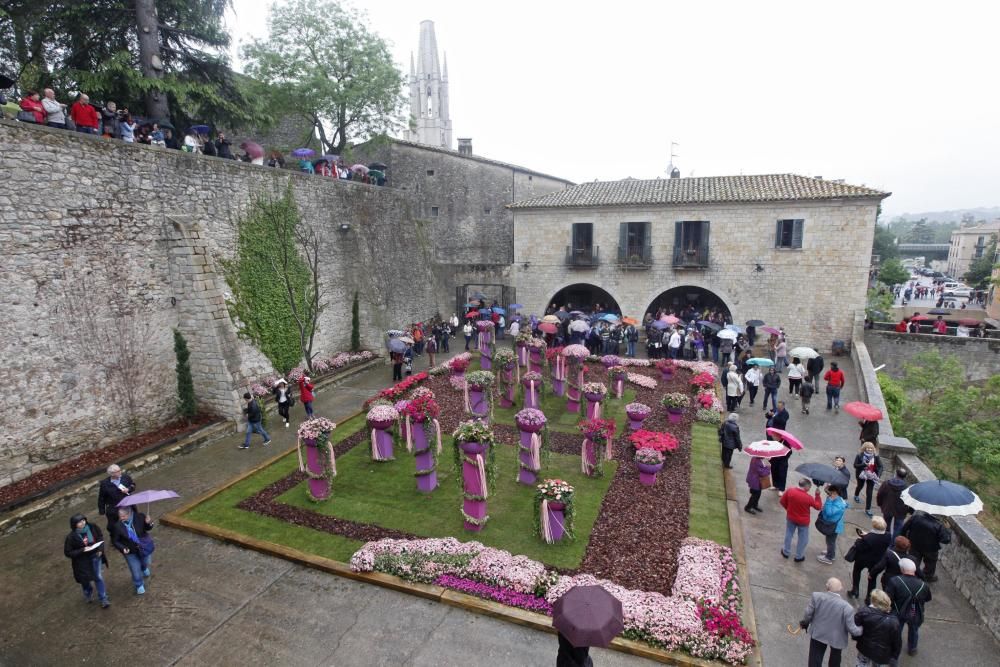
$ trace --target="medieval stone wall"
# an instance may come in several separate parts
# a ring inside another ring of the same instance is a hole
[[[993,338],[977,338],[930,334],[906,334],[887,331],[870,330],[865,332],[864,337],[874,365],[885,365],[884,372],[896,378],[902,377],[905,364],[912,361],[914,357],[923,352],[937,350],[940,354],[957,358],[965,372],[966,378],[971,381],[979,381],[986,380],[1000,373],[1000,340]]]
[[[453,289],[443,287],[433,265],[432,223],[417,220],[409,193],[102,139],[79,134],[0,121],[0,241],[5,263],[0,279],[4,317],[0,319],[1,381],[5,389],[0,404],[0,486],[88,449],[115,441],[127,433],[121,390],[111,385],[97,358],[124,334],[141,342],[134,354],[143,377],[137,390],[142,427],[162,422],[174,415],[175,389],[172,329],[177,326],[189,339],[196,390],[203,406],[226,416],[238,416],[246,379],[271,370],[266,358],[237,337],[225,305],[227,289],[219,263],[234,253],[235,221],[256,193],[280,194],[290,186],[305,221],[319,233],[328,306],[322,316],[314,350],[330,354],[349,347],[351,297],[359,291],[363,345],[379,350],[384,329],[429,318],[443,308],[452,309]]]

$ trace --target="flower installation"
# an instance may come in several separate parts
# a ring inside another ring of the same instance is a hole
[[[529,354],[528,350],[529,344],[533,337],[529,327],[525,327],[524,330],[519,333],[515,339],[515,345],[518,364],[520,368],[527,368]]]
[[[533,371],[528,371],[522,377],[521,382],[524,388],[524,407],[537,409],[540,407],[542,391],[544,390],[543,377],[540,373]]]
[[[627,373],[627,380],[631,383],[646,389],[654,389],[657,387],[657,383],[656,379],[648,376],[637,373]]]
[[[465,531],[480,532],[489,519],[487,512],[487,497],[495,486],[496,468],[495,440],[492,430],[480,420],[468,420],[460,423],[453,435],[456,471],[461,471],[460,477],[463,487],[463,514]]]
[[[603,476],[603,463],[605,459],[611,459],[613,455],[612,444],[616,428],[615,420],[609,419],[588,419],[578,424],[578,429],[585,435],[581,449],[581,471],[588,476],[595,477]]]
[[[531,337],[528,342],[529,364],[529,369],[535,372],[542,373],[545,361],[545,355],[547,347],[545,340],[541,338]]]
[[[321,502],[329,499],[332,482],[337,473],[333,447],[329,440],[331,432],[336,428],[335,422],[323,417],[313,417],[301,423],[297,431],[297,450],[299,470],[306,473],[308,478],[307,495],[313,502]],[[303,463],[302,450],[303,443],[306,449],[306,461]]]
[[[517,381],[514,376],[520,376],[520,371],[516,364],[516,359],[514,351],[505,347],[496,350],[493,357],[493,364],[497,380],[497,387],[502,409],[513,407]]]
[[[647,486],[653,485],[656,480],[656,475],[663,466],[665,461],[664,454],[655,449],[649,448],[641,448],[637,450],[635,459],[639,474],[640,483]]]
[[[374,462],[394,460],[394,439],[390,430],[395,424],[399,417],[399,412],[391,405],[377,404],[370,409],[366,416],[367,424],[371,430],[371,457]]]
[[[495,375],[491,371],[480,370],[471,372],[466,375],[465,404],[467,412],[475,417],[484,418],[489,418],[492,413],[492,392],[488,391],[495,381]]]
[[[523,484],[530,485],[535,483],[542,464],[541,460],[543,450],[548,449],[545,447],[547,418],[539,409],[525,408],[515,414],[515,422],[519,430],[520,435],[518,464],[518,481]]]
[[[713,405],[716,399],[715,393],[711,391],[703,391],[697,394],[696,399],[697,404],[702,408],[711,408]]]
[[[374,396],[365,401],[364,408],[369,409],[374,402],[379,399],[385,399],[391,401],[396,401],[401,399],[412,389],[427,379],[430,375],[426,372],[421,372],[406,378],[390,387],[384,389]]]
[[[470,353],[464,352],[461,354],[457,355],[447,362],[447,365],[453,375],[464,375],[471,362],[471,357]]]
[[[683,651],[705,660],[721,660],[734,665],[744,664],[754,649],[754,641],[740,621],[742,594],[736,578],[736,564],[730,549],[706,540],[688,537],[679,549],[677,573],[670,596],[626,588],[587,574],[568,576],[549,570],[539,562],[473,542],[461,542],[453,538],[405,540],[388,539],[367,543],[351,557],[352,571],[389,573],[409,581],[434,584],[530,611],[551,614],[551,604],[573,586],[599,585],[622,602],[624,627],[623,637],[643,642],[667,651]]]
[[[535,521],[536,531],[547,544],[557,543],[564,538],[574,539],[573,522],[575,514],[574,509],[574,487],[562,480],[556,479],[547,479],[536,486],[535,503]]]
[[[616,355],[603,355],[600,359],[601,364],[607,369],[617,366],[621,366],[621,358]]]
[[[693,376],[690,381],[690,384],[697,390],[713,387],[716,381],[716,376],[706,372],[702,372]]]
[[[560,346],[547,349],[546,357],[551,369],[552,389],[554,395],[560,397],[565,396],[565,385],[567,374],[567,362],[562,353],[564,346]]]
[[[671,434],[646,430],[639,430],[627,436],[629,440],[637,449],[651,449],[663,453],[673,452],[678,448],[679,442],[677,438]]]
[[[581,408],[582,390],[584,382],[584,362],[589,355],[589,351],[584,345],[574,344],[566,346],[563,350],[562,355],[568,362],[567,379],[567,410],[572,413],[579,413]]]
[[[719,425],[722,421],[722,416],[721,412],[713,409],[707,409],[701,408],[696,411],[695,420],[700,422],[715,425]]]
[[[680,423],[685,408],[689,406],[691,401],[688,395],[678,392],[672,392],[664,395],[661,400],[661,403],[666,409],[670,423]]]
[[[629,422],[630,431],[635,431],[640,429],[644,420],[652,413],[652,408],[640,402],[633,402],[626,405],[625,409]]]
[[[624,383],[629,374],[627,370],[624,366],[619,365],[608,368],[608,374],[612,384],[612,389],[616,399],[621,399],[624,391]]]
[[[659,359],[654,362],[654,366],[660,371],[664,380],[670,380],[673,376],[676,366],[676,362],[671,359]]]
[[[601,415],[601,404],[605,400],[608,391],[606,386],[602,383],[596,382],[588,382],[583,384],[582,389],[583,394],[586,400],[586,414],[588,419],[598,419]]]
[[[491,370],[492,366],[492,361],[495,324],[489,320],[479,320],[476,324],[478,331],[478,347],[480,351],[480,365],[483,370]]]
[[[423,393],[409,400],[401,411],[405,425],[404,429],[407,451],[414,453],[415,473],[418,491],[422,493],[431,493],[438,485],[436,470],[437,464],[437,455],[442,452],[441,429],[438,419],[440,409],[432,394]],[[432,436],[437,446],[431,445]]]

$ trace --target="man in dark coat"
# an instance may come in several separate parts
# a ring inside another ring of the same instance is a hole
[[[911,543],[911,555],[918,569],[922,566],[926,581],[933,582],[937,580],[936,574],[936,566],[941,545],[951,543],[951,533],[937,518],[920,510],[903,525],[900,534],[908,538]]]
[[[781,384],[781,376],[777,374],[776,369],[772,366],[764,376],[761,383],[764,389],[764,395],[763,399],[764,411],[766,412],[768,408],[767,406],[768,398],[770,397],[772,409],[776,410],[777,406],[776,396]]]
[[[103,608],[108,608],[110,604],[102,575],[102,565],[107,566],[107,560],[104,554],[104,545],[94,547],[103,541],[104,537],[100,528],[95,524],[91,524],[83,514],[75,514],[70,519],[71,530],[64,542],[64,555],[72,560],[72,570],[75,581],[81,585],[85,599],[89,603],[92,599],[93,591],[92,582],[96,585],[97,594]]]
[[[820,355],[806,361],[806,369],[813,382],[815,391],[819,391],[820,387],[819,383],[822,371],[824,367],[824,358]]]
[[[858,665],[865,664],[874,666],[891,664],[899,654],[901,647],[900,627],[898,619],[891,611],[892,601],[885,592],[877,590],[872,595],[871,605],[858,610],[855,616],[855,624],[862,628],[862,635],[857,640],[857,648],[859,655]],[[863,663],[860,658],[864,658],[867,662]]]
[[[137,487],[129,475],[123,473],[120,467],[116,464],[111,464],[107,470],[109,477],[100,482],[98,500],[98,511],[107,518],[107,523],[109,530],[118,519],[117,504],[127,496],[134,492]]]
[[[734,450],[742,450],[742,445],[739,426],[737,422],[739,416],[735,413],[730,413],[727,418],[726,422],[719,428],[719,434],[721,449],[722,462],[726,468],[732,468],[731,462],[732,456]]]
[[[144,578],[151,575],[150,568],[152,548],[152,538],[147,536],[148,531],[153,530],[154,523],[139,511],[134,511],[132,507],[123,507],[119,510],[119,520],[110,529],[110,538],[114,547],[123,555],[130,572],[137,596],[145,593]]]
[[[882,560],[892,543],[892,538],[886,531],[886,522],[880,517],[872,517],[872,531],[863,534],[854,542],[855,556],[852,574],[852,589],[847,593],[848,597],[858,598],[860,594],[860,577],[863,570],[868,568],[869,572],[865,604],[870,604],[872,592],[876,587],[875,576],[871,574],[872,569]]]
[[[859,424],[861,428],[860,435],[860,440],[862,443],[866,442],[870,442],[876,445],[878,444],[879,426],[879,422],[876,420],[860,420]]]
[[[912,656],[917,654],[917,646],[919,638],[919,628],[924,619],[924,605],[932,599],[931,591],[927,584],[916,576],[916,564],[908,558],[903,558],[899,564],[901,574],[891,578],[886,585],[885,591],[891,599],[893,611],[900,621],[900,635],[904,624],[908,629],[907,644],[908,654]]]
[[[889,480],[880,486],[876,496],[876,503],[879,507],[886,522],[893,539],[900,534],[905,518],[911,511],[902,500],[901,493],[909,486],[906,480],[907,471],[903,469],[898,469],[894,478]]]

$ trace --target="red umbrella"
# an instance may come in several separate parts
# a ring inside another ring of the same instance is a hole
[[[855,401],[847,403],[843,407],[844,412],[863,420],[870,421],[877,421],[883,419],[883,414],[880,409],[867,403]]]
[[[549,334],[555,334],[558,330],[557,325],[547,322],[543,322],[538,325],[539,330]]]
[[[916,315],[910,318],[910,321],[915,321],[917,322],[931,320],[932,318],[926,315],[920,314],[921,315]]]
[[[794,450],[800,450],[804,449],[802,442],[794,435],[784,430],[772,427],[768,427],[766,430],[766,434],[779,437],[782,443]]]
[[[790,452],[790,448],[779,442],[767,440],[753,442],[743,448],[743,453],[753,457],[767,458],[771,458],[784,456]]]
[[[479,311],[477,310],[473,310],[468,312],[465,316],[465,318],[470,319],[475,318],[479,316]]]
[[[780,335],[780,330],[776,328],[768,326],[761,327],[761,331],[763,331],[773,335]]]
[[[664,315],[659,318],[660,320],[669,324],[676,324],[680,322],[679,318],[675,316],[671,315]]]

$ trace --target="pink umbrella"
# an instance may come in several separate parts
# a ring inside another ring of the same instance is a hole
[[[773,327],[765,326],[761,327],[761,331],[763,331],[773,335],[780,335],[781,331]]]
[[[791,450],[781,443],[769,440],[762,440],[753,442],[743,448],[743,453],[752,457],[768,458],[779,457],[788,454]]]
[[[555,334],[558,330],[557,325],[547,322],[543,322],[538,325],[539,330],[551,334]]]
[[[780,438],[782,443],[794,450],[802,450],[804,447],[800,440],[792,434],[786,431],[777,428],[769,427],[765,429],[768,435],[776,436]]]
[[[249,141],[245,141],[239,145],[252,159],[262,158],[264,155],[264,149],[257,143]]]
[[[362,164],[355,164],[349,169],[354,172],[359,172],[365,174],[369,172],[369,168]]]
[[[664,315],[659,318],[660,320],[669,324],[677,324],[681,320],[675,316],[671,315]]]

